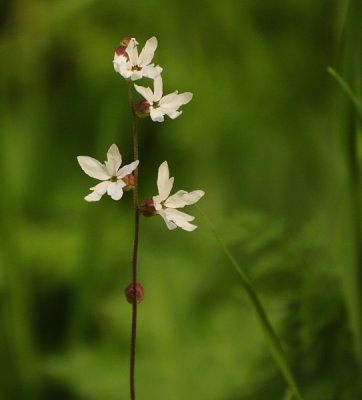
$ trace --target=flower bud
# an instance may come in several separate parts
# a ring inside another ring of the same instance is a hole
[[[120,42],[120,46],[124,46],[127,47],[129,43],[132,39],[131,37],[125,37],[123,38],[122,38]]]
[[[126,52],[127,47],[132,38],[130,37],[124,37],[120,42],[120,46],[117,47],[115,51],[114,56],[115,58],[121,56],[123,56],[128,59],[128,55]]]
[[[129,174],[122,178],[122,179],[126,185],[123,189],[124,191],[128,191],[134,188],[135,186],[135,179],[133,174]]]
[[[139,304],[144,298],[144,291],[143,286],[139,283],[138,282],[135,286],[135,299],[137,304]],[[130,304],[133,304],[134,291],[134,287],[132,283],[131,283],[126,287],[125,291],[125,295],[127,300]]]
[[[142,202],[139,207],[139,211],[141,212],[143,216],[148,217],[156,215],[156,210],[154,206],[153,199],[152,197],[142,201]]]
[[[150,104],[145,100],[144,100],[135,104],[135,107],[134,105],[135,112],[138,117],[143,118],[149,116],[150,112]]]

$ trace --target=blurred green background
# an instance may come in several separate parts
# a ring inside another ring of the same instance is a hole
[[[205,189],[206,195],[200,203],[255,284],[278,333],[306,400],[357,400],[362,398],[359,360],[361,355],[360,286],[361,254],[358,135],[361,123],[347,98],[325,69],[330,64],[342,74],[357,94],[361,89],[361,2],[337,0],[271,1],[254,0],[194,1],[173,2],[164,0],[130,2],[111,0],[2,0],[0,7],[0,217],[0,400],[128,400],[128,373],[131,306],[124,299],[123,290],[130,281],[133,232],[132,196],[128,194],[118,203],[105,196],[100,202],[90,204],[82,200],[95,181],[81,172],[75,156],[88,155],[103,161],[110,143],[117,143],[127,164],[132,159],[131,131],[126,82],[112,70],[113,51],[123,36],[134,36],[142,44],[154,34],[160,42],[154,61],[164,67],[164,91],[191,91],[195,96],[180,118],[159,124],[140,119],[140,197],[145,198],[156,194],[157,167],[167,158],[177,190]],[[287,400],[286,386],[270,354],[267,344],[239,281],[195,207],[186,210],[196,216],[196,232],[168,231],[161,218],[141,219],[139,279],[145,288],[145,300],[139,307],[137,387],[138,399]]]

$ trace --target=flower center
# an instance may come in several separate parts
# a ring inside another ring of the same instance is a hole
[[[159,101],[155,102],[152,104],[153,108],[158,108],[159,106],[159,102],[157,102]]]
[[[132,71],[141,71],[141,67],[140,67],[137,65],[136,65],[132,67]]]
[[[117,176],[113,176],[108,180],[111,182],[117,182],[118,180]]]

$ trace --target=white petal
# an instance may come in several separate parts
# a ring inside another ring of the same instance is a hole
[[[88,175],[93,178],[101,180],[106,180],[110,178],[110,176],[105,166],[105,165],[102,164],[97,160],[91,157],[83,156],[78,156],[77,159],[83,171]]]
[[[151,64],[142,68],[142,72],[144,77],[147,77],[151,79],[155,79],[156,77],[160,75],[163,70],[164,69],[159,66],[154,66],[154,64]]]
[[[180,94],[179,95],[177,91],[163,97],[159,102],[160,106],[167,108],[173,109],[177,110],[180,106],[186,104],[191,100],[193,96],[192,93],[188,92]]]
[[[96,201],[100,200],[103,195],[105,194],[110,183],[109,181],[104,181],[91,188],[92,191],[93,192],[88,195],[85,198],[86,201]]]
[[[168,116],[172,119],[176,119],[178,117],[182,114],[182,111],[177,111],[174,109],[167,109],[163,107],[159,107],[159,109],[158,110],[163,113],[163,114]]]
[[[91,192],[91,193],[84,197],[85,200],[89,202],[99,201],[101,198],[103,196],[95,192]]]
[[[148,102],[152,104],[154,100],[154,96],[152,91],[148,86],[147,88],[134,84],[134,86],[137,92],[143,96]]]
[[[194,231],[197,227],[196,225],[189,223],[184,221],[184,222],[178,224],[179,227],[186,231],[190,231],[188,232]]]
[[[157,183],[159,194],[161,201],[164,201],[169,195],[173,185],[174,179],[169,177],[169,170],[167,161],[164,161],[160,166],[158,170],[158,176]]]
[[[112,144],[109,149],[107,153],[107,160],[105,163],[106,167],[108,171],[111,176],[116,176],[116,174],[122,163],[122,157],[117,146],[114,144]]]
[[[139,79],[143,78],[143,74],[142,71],[131,71],[130,75],[130,79],[133,81],[139,80]]]
[[[131,69],[131,65],[128,61],[127,63],[121,64],[119,64],[119,72],[123,78],[128,79],[132,76],[133,73]]]
[[[123,195],[123,187],[127,185],[121,180],[116,181],[118,182],[111,182],[108,187],[107,190],[108,195],[114,200],[120,200]]]
[[[174,208],[181,208],[187,205],[195,204],[205,193],[204,192],[200,190],[196,190],[192,192],[189,193],[183,190],[180,190],[173,195],[168,198],[165,202],[165,206],[167,207]]]
[[[121,55],[116,57],[115,58],[113,62],[114,68],[117,73],[122,73],[120,72],[122,68],[124,69],[128,62],[126,58],[125,57]]]
[[[162,207],[161,202],[163,201],[159,195],[155,196],[153,196],[153,200],[154,208],[158,211],[162,210]]]
[[[168,107],[177,109],[179,104],[178,103],[177,99],[178,95],[178,92],[176,91],[174,92],[169,94],[161,98],[159,102],[159,105],[163,107]]]
[[[190,92],[184,92],[186,93],[182,93],[177,96],[177,99],[179,106],[184,105],[190,102],[193,96],[194,95]]]
[[[164,211],[162,210],[157,213],[164,219],[164,220],[169,230],[173,230],[177,228],[177,225],[168,219]]]
[[[148,39],[138,58],[138,65],[141,66],[145,66],[149,64],[151,62],[158,44],[157,42],[157,38],[155,37],[151,37],[153,38]]]
[[[170,208],[169,208],[164,209],[164,210],[168,218],[171,219],[177,223],[176,221],[185,221],[189,222],[194,220],[195,217],[183,212],[176,209]]]
[[[115,72],[119,73],[119,64],[114,61],[113,60],[113,64]]]
[[[132,38],[127,47],[126,52],[128,54],[129,58],[130,61],[133,66],[137,65],[138,61],[138,54],[137,45],[135,39],[134,41]]]
[[[151,119],[155,122],[163,122],[164,120],[164,114],[160,108],[156,108],[150,107],[150,115]]]
[[[110,185],[110,181],[104,181],[97,184],[97,185],[89,189],[97,193],[102,195],[106,193],[107,191],[108,186]]]
[[[158,77],[154,79],[154,94],[153,98],[154,102],[158,102],[162,98],[163,90],[163,84],[162,77],[159,75]]]
[[[130,164],[123,166],[117,173],[118,180],[130,174],[136,169],[139,164],[139,160],[136,160]]]
[[[159,110],[164,114],[168,116],[172,119],[174,119],[181,115],[182,111],[178,111],[179,107],[189,102],[192,98],[192,93],[187,92],[180,94],[176,91],[175,92],[167,95],[162,98],[159,102]]]
[[[197,228],[197,226],[189,223],[190,221],[194,220],[194,217],[182,212],[175,209],[168,208],[164,210],[166,217],[169,221],[171,221],[184,230],[188,231],[192,231]]]

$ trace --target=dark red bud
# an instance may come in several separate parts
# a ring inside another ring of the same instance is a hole
[[[147,117],[150,113],[150,104],[145,100],[144,100],[135,104],[135,112],[138,117],[142,118]]]
[[[139,304],[144,298],[144,290],[142,285],[138,283],[135,286],[135,299],[137,304]],[[132,283],[128,285],[125,290],[125,294],[127,301],[131,304],[133,304],[134,298],[134,287]]]
[[[127,58],[128,56],[127,52],[126,54],[126,48],[128,47],[124,46],[120,46],[116,48],[115,53],[115,57],[123,56]]]
[[[132,39],[131,37],[125,37],[121,39],[120,44],[122,46],[123,46],[127,47],[129,43]]]
[[[126,185],[123,189],[123,190],[127,191],[133,189],[135,186],[135,179],[133,174],[129,174],[122,178]]]
[[[142,202],[139,207],[139,211],[146,217],[154,216],[156,214],[156,210],[154,206],[153,199],[154,198],[149,198],[143,201]]]
[[[120,42],[120,46],[117,47],[115,51],[115,57],[122,56],[126,57],[128,60],[128,55],[126,52],[127,47],[132,38],[130,37],[124,37]]]

